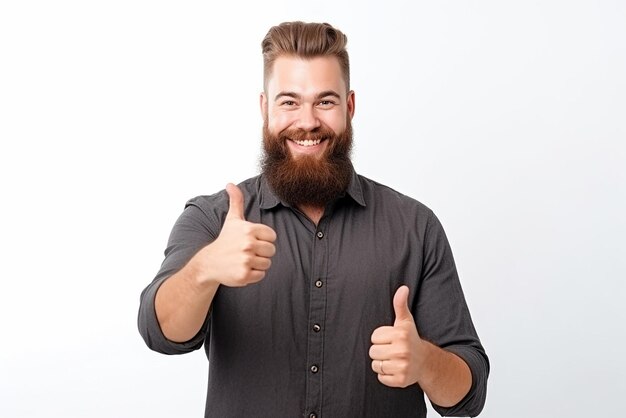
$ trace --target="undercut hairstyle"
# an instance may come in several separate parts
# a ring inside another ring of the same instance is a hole
[[[350,88],[349,59],[346,48],[347,42],[347,36],[337,29],[327,23],[307,23],[299,21],[294,22],[285,22],[271,28],[266,35],[262,42],[262,50],[264,62],[264,88],[267,89],[267,81],[271,75],[275,60],[281,56],[293,56],[306,59],[328,56],[335,56],[339,62],[348,92]]]

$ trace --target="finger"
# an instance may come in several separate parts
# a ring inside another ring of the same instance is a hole
[[[402,387],[398,380],[395,376],[387,374],[378,374],[378,380],[383,384],[390,387]],[[385,367],[385,372],[387,371]]]
[[[269,269],[271,265],[271,261],[269,258],[263,257],[254,257],[250,264],[250,268],[251,268],[255,270],[265,271]]]
[[[253,230],[254,235],[257,239],[269,242],[274,242],[277,238],[274,230],[270,227],[266,225],[262,224],[255,224]]]
[[[377,360],[372,360],[371,364],[372,370],[378,374],[385,375],[394,375],[398,370],[397,366],[396,366],[394,361],[389,359],[384,359],[380,360],[376,359]]]
[[[248,284],[253,283],[255,283],[261,281],[265,276],[265,271],[259,270],[251,270],[249,274],[248,273],[247,282]]]
[[[374,372],[378,374],[381,374],[380,365],[380,360],[373,360],[371,363],[371,367]]]
[[[249,268],[244,277],[238,280],[235,280],[227,286],[238,287],[243,287],[248,285],[254,283],[261,281],[265,277],[266,273],[265,271],[250,269]]]
[[[257,241],[255,244],[254,251],[255,255],[262,257],[265,257],[270,258],[274,256],[276,251],[275,247],[272,243],[264,241]]]
[[[373,360],[383,360],[391,358],[392,356],[391,350],[392,346],[391,344],[373,344],[370,348],[368,353],[370,358]]]
[[[393,341],[394,329],[392,326],[383,326],[374,330],[371,337],[371,342],[374,344],[389,344]]]
[[[231,183],[227,183],[226,190],[229,196],[229,209],[227,214],[226,219],[236,219],[245,220],[244,213],[244,200],[243,195],[239,187]]]
[[[393,299],[393,304],[395,316],[395,320],[394,325],[396,325],[400,322],[410,321],[413,322],[413,317],[410,310],[408,306],[409,287],[402,285],[396,292]]]

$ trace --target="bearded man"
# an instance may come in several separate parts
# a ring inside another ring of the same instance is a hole
[[[327,24],[288,22],[271,28],[262,43],[264,62],[264,90],[259,99],[264,120],[262,174],[210,196],[192,198],[173,228],[160,271],[141,296],[138,327],[149,348],[167,354],[186,353],[204,346],[210,364],[205,417],[426,417],[424,392],[438,412],[446,416],[476,416],[484,406],[489,362],[472,323],[443,228],[431,210],[415,200],[355,173],[350,158],[355,97],[350,85],[346,35]]]

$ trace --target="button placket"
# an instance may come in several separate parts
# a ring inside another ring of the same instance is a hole
[[[328,238],[324,231],[328,220],[323,218],[314,233],[312,253],[312,268],[310,272],[311,282],[311,287],[308,317],[308,338],[307,361],[308,362],[305,410],[317,412],[309,412],[316,417],[322,409],[323,395],[322,386],[323,375],[322,370],[324,366],[323,359],[324,334],[323,329],[325,318],[327,299],[325,282],[327,273],[328,259]]]

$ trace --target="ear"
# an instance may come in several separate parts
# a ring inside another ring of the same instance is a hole
[[[260,107],[261,115],[264,121],[267,118],[268,106],[267,96],[266,96],[265,92],[261,92],[260,95]]]
[[[348,92],[347,98],[347,102],[348,114],[350,115],[350,119],[354,118],[355,108],[355,92],[352,90]]]

